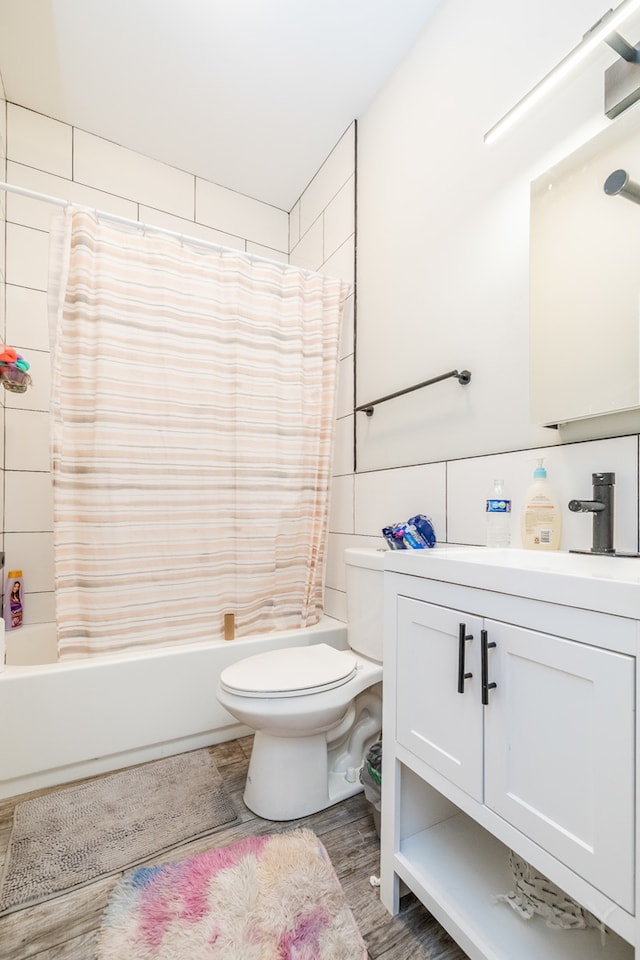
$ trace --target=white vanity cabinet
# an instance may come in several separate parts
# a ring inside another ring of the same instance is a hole
[[[385,573],[385,646],[381,896],[389,911],[397,912],[400,879],[413,890],[473,960],[560,960],[566,958],[633,958],[636,939],[636,687],[637,619],[556,602],[545,599],[539,576],[528,577],[522,596],[506,593],[499,579],[494,590],[479,586],[472,562],[456,561],[453,549],[449,558],[430,564],[428,559],[388,558],[397,571]],[[552,930],[537,916],[527,922],[494,896],[514,890],[508,851],[513,850],[606,924],[610,932],[603,938],[599,930]],[[593,592],[584,584],[584,604],[593,604]]]

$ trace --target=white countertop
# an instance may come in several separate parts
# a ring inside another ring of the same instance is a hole
[[[631,558],[576,554],[557,551],[538,551],[509,548],[461,547],[442,545],[433,549],[388,551],[384,555],[384,570],[425,578],[612,614],[640,620],[640,558]]]

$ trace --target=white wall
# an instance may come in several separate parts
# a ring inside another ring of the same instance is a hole
[[[528,404],[529,181],[586,136],[602,118],[602,71],[599,65],[584,71],[501,141],[487,148],[482,134],[581,38],[583,31],[602,14],[601,0],[521,3],[493,0],[489,7],[466,0],[447,0],[422,34],[419,42],[361,121],[359,141],[359,262],[358,396],[383,394],[455,368],[468,368],[474,373],[471,387],[458,389],[453,381],[386,406],[361,428],[358,464],[362,469],[471,455],[553,442],[544,430],[530,425]]]
[[[529,182],[609,123],[603,115],[603,69],[616,57],[603,43],[597,55],[546,102],[493,147],[484,146],[483,134],[577,43],[608,6],[600,0],[539,0],[535,2],[446,0],[426,27],[415,46],[358,123],[357,363],[356,380],[358,404],[456,368],[472,370],[472,384],[462,388],[453,379],[379,406],[372,418],[357,414],[357,475],[341,481],[344,491],[330,551],[329,580],[336,593],[345,589],[341,549],[350,544],[381,544],[380,527],[422,511],[433,517],[439,539],[460,543],[484,543],[484,499],[494,477],[504,477],[515,511],[512,542],[519,545],[518,513],[538,455],[545,454],[549,475],[565,507],[563,549],[591,546],[591,517],[569,513],[565,505],[571,497],[591,497],[591,472],[609,470],[616,472],[616,547],[638,550],[638,416],[614,426],[601,422],[555,431],[533,426],[529,418]],[[565,441],[618,433],[630,435],[577,443]]]
[[[232,247],[283,261],[289,260],[289,213],[145,157],[100,138],[1,99],[0,104],[0,145],[7,144],[6,172],[0,150],[1,178],[23,187]],[[33,386],[22,396],[0,391],[0,415],[4,417],[4,510],[5,569],[22,568],[26,587],[25,622],[44,622],[54,619],[53,515],[49,452],[49,415],[50,363],[46,305],[48,230],[56,208],[44,203],[0,192],[0,283],[0,318],[5,342],[15,346],[31,364]],[[292,262],[353,280],[354,221],[353,216],[355,131],[352,126],[298,203],[292,218]],[[352,302],[348,306],[344,356],[351,355],[342,378],[341,410],[353,389]],[[348,459],[347,444],[342,440],[339,457]],[[6,256],[4,212],[6,206]]]

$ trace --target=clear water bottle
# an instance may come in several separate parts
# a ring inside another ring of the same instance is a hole
[[[508,547],[510,543],[510,531],[511,501],[505,497],[503,479],[495,479],[492,490],[486,501],[486,546],[491,547]]]

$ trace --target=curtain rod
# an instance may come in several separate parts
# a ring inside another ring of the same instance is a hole
[[[273,260],[259,255],[218,244],[172,230],[102,211],[92,207],[41,193],[15,185],[0,181],[0,191],[15,194],[65,208],[70,207],[81,209],[91,210],[97,218],[123,225],[132,227],[145,232],[153,232],[191,244],[195,244],[216,251],[231,251],[243,254],[255,262],[281,266],[293,266],[283,261]],[[303,274],[317,274],[317,271],[296,267]]]

